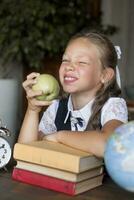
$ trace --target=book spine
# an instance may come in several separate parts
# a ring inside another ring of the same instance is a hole
[[[29,171],[21,169],[15,168],[13,170],[12,177],[14,180],[26,183],[31,185],[38,186],[44,188],[53,190],[64,193],[71,195],[75,195],[75,183],[67,181],[65,181],[61,179],[59,179],[52,177],[44,175]]]

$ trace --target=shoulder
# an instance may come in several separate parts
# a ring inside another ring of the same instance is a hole
[[[53,111],[51,112],[55,111],[56,112],[58,108],[60,100],[58,99],[54,100],[53,100],[52,104],[48,107],[46,111]]]
[[[118,97],[112,97],[108,99],[104,105],[103,108],[107,107],[109,105],[113,105],[116,106],[114,105],[119,106],[121,105],[122,106],[126,106],[126,102],[124,98]]]
[[[101,112],[101,122],[103,126],[107,121],[114,119],[116,119],[122,121],[124,123],[128,121],[128,114],[127,105],[125,99],[118,97],[112,97],[108,99],[104,105]]]
[[[53,100],[52,104],[48,107],[44,113],[45,115],[49,113],[52,113],[54,116],[56,114],[60,103],[61,106],[61,103],[64,107],[66,103],[67,104],[68,99],[62,98],[64,99],[59,99]]]
[[[58,111],[57,110],[60,104],[61,105],[62,103],[63,106],[67,105],[68,101],[68,98],[63,98],[59,99],[53,100],[52,104],[48,107],[48,110]]]
[[[39,125],[39,131],[40,131],[46,135],[57,131],[56,128],[54,121],[55,122],[56,113],[58,108],[59,102],[59,100],[53,100],[52,104],[45,110],[41,118]]]
[[[43,112],[42,116],[41,121],[47,118],[51,118],[54,119],[56,115],[57,110],[59,105],[59,100],[57,99],[55,100],[53,100],[52,104],[48,106],[48,108]]]

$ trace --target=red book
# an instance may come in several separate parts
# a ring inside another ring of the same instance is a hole
[[[12,178],[17,181],[23,182],[31,185],[38,186],[44,188],[49,189],[60,192],[65,193],[70,195],[74,195],[79,194],[88,190],[96,187],[103,184],[102,183],[103,175],[101,175],[79,182],[71,182],[56,178],[30,171],[17,168],[14,168],[12,175]]]

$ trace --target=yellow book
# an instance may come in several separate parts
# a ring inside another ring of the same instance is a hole
[[[102,174],[103,172],[103,167],[102,165],[98,167],[88,170],[84,172],[82,172],[78,174],[61,170],[44,166],[31,163],[22,161],[19,161],[18,159],[17,163],[16,168],[22,169],[34,172],[45,175],[54,177],[60,179],[67,180],[65,181],[78,182],[83,181],[83,180],[91,178]]]
[[[94,168],[103,164],[103,160],[98,158],[91,154],[80,150],[75,149],[65,145],[58,143],[51,142],[43,140],[44,141],[36,141],[26,144],[16,143],[14,147],[14,154],[13,152],[14,159],[33,163],[58,169],[72,172],[77,173],[78,173]]]

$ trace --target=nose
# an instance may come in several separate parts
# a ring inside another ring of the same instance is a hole
[[[73,62],[69,62],[67,66],[66,67],[66,71],[74,71],[75,69],[75,64]]]

